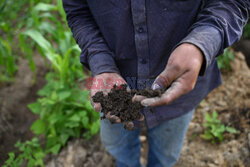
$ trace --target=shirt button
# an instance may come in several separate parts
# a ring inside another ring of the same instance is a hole
[[[144,32],[144,29],[141,27],[140,27],[136,30],[140,33]]]
[[[142,64],[146,64],[147,62],[147,60],[145,59],[141,59],[140,62]]]

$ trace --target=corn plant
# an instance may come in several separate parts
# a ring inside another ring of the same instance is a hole
[[[3,83],[12,81],[16,70],[17,68],[15,64],[15,58],[12,54],[11,46],[10,46],[9,42],[0,38],[0,83]]]
[[[22,51],[25,53],[26,57],[29,61],[31,70],[35,72],[36,68],[35,64],[33,60],[33,52],[32,47],[33,49],[32,40],[28,45],[26,42],[26,37],[29,36],[39,45],[38,49],[41,55],[50,59],[51,60],[58,56],[50,51],[53,50],[60,54],[64,54],[67,52],[71,52],[70,50],[78,49],[79,50],[76,46],[72,47],[74,41],[71,33],[66,27],[66,17],[62,5],[62,1],[58,0],[56,5],[44,3],[41,2],[34,6],[31,12],[31,17],[29,18],[27,27],[28,31],[21,33],[19,37]],[[47,37],[46,41],[42,39],[42,41],[36,40],[36,34],[39,40],[42,35]],[[53,59],[53,66],[59,68]],[[58,46],[53,46],[47,43],[54,43]],[[54,55],[49,57],[48,55]],[[57,61],[61,61],[58,58]]]

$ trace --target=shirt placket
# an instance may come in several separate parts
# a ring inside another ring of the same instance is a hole
[[[149,64],[149,53],[148,38],[148,34],[146,18],[146,0],[131,0],[132,17],[133,21],[135,38],[135,43],[137,55],[137,85],[140,85],[140,89],[146,86],[146,82],[145,79],[149,78],[150,73]]]

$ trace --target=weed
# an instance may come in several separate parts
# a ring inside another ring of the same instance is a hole
[[[223,134],[227,132],[230,133],[239,133],[238,131],[233,128],[232,127],[223,125],[219,119],[216,117],[218,117],[218,113],[215,111],[213,111],[212,115],[210,115],[207,113],[205,117],[206,122],[203,126],[206,128],[204,134],[202,134],[199,136],[206,140],[210,140],[213,143],[218,142],[222,142],[224,139]]]

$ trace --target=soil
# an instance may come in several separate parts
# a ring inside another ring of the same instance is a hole
[[[128,85],[124,84],[119,87],[118,88],[115,84],[113,89],[106,95],[102,92],[101,91],[96,93],[92,98],[95,103],[100,103],[102,107],[102,111],[105,115],[101,118],[104,119],[106,114],[107,115],[109,111],[111,115],[115,115],[121,119],[121,122],[134,121],[140,119],[141,115],[141,109],[143,109],[143,107],[140,102],[132,102],[132,98],[133,98],[135,94],[140,95],[147,97],[152,97],[161,96],[164,90],[154,90],[150,89],[138,90],[127,91],[127,86]]]
[[[44,67],[43,61],[39,55],[33,57],[37,67],[36,81],[34,84],[33,79],[33,74],[31,71],[27,60],[22,58],[19,59],[18,64],[19,69],[17,75],[16,73],[15,82],[4,87],[0,89],[0,150],[0,167],[8,157],[7,153],[16,149],[14,146],[18,140],[23,141],[31,139],[33,135],[29,129],[30,125],[38,118],[28,109],[27,105],[33,102],[38,98],[36,92],[41,89],[45,82],[44,76],[47,71]]]
[[[98,135],[91,137],[91,140],[79,139],[74,139],[68,142],[67,147],[63,148],[57,156],[51,155],[49,162],[48,160],[45,166],[48,167],[116,167],[115,162],[111,155],[110,156],[105,150],[101,142],[99,135]]]

